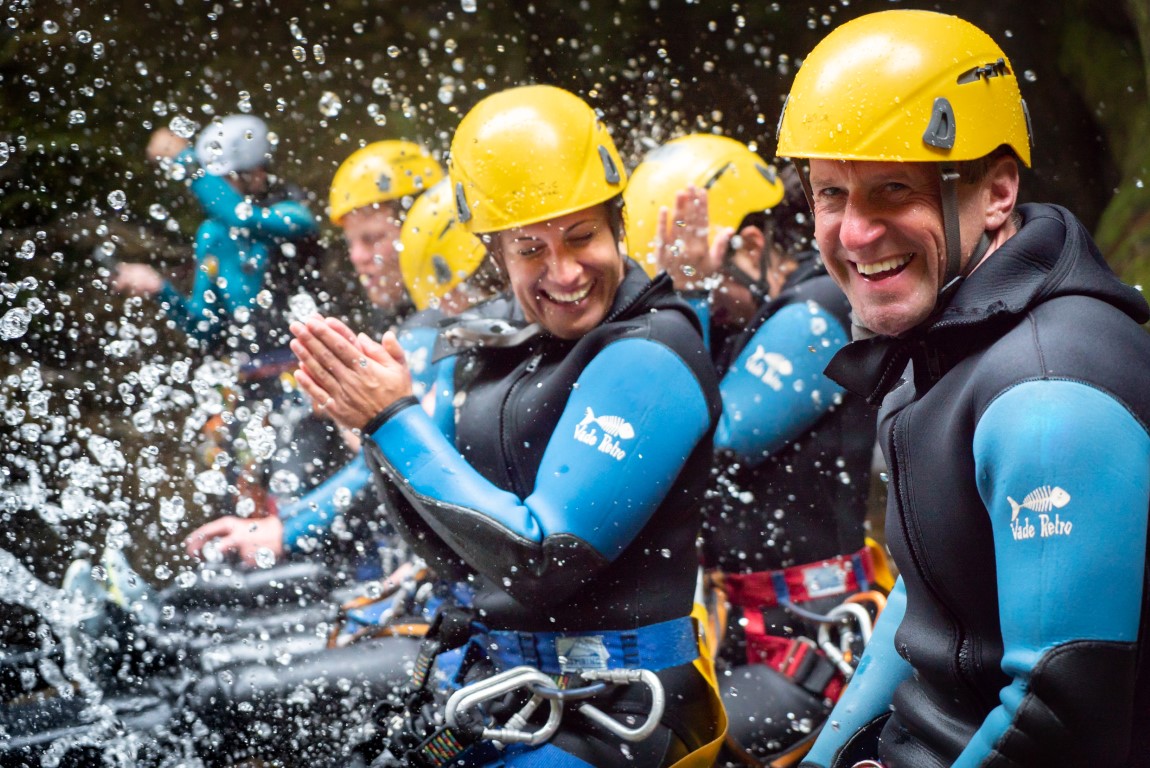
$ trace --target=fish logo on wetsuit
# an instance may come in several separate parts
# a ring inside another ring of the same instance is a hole
[[[1071,501],[1071,496],[1066,490],[1056,486],[1043,485],[1031,491],[1019,502],[1008,496],[1007,500],[1011,507],[1011,531],[1014,541],[1032,539],[1036,537],[1047,538],[1053,536],[1069,536],[1073,528],[1073,522],[1062,520],[1059,514],[1055,514],[1052,519],[1048,512],[1063,508]],[[1024,509],[1038,513],[1038,527],[1031,523],[1029,517],[1024,517],[1022,521],[1018,521],[1019,513]]]
[[[620,461],[626,456],[626,452],[620,447],[619,442],[623,440],[629,440],[635,437],[634,427],[622,417],[612,415],[596,416],[591,407],[587,407],[584,418],[575,426],[574,435],[575,440],[589,446],[596,446],[599,451],[607,454]],[[600,442],[596,425],[604,433]]]

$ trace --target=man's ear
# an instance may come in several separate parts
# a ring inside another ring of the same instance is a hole
[[[758,263],[764,248],[766,247],[766,240],[763,231],[757,227],[749,225],[743,228],[737,233],[743,242],[742,247],[755,262]]]
[[[1017,160],[1008,154],[1000,157],[993,162],[983,181],[983,191],[985,230],[989,232],[996,231],[1004,225],[1015,208],[1019,187],[1019,171]]]

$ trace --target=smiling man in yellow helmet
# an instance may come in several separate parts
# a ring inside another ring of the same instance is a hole
[[[855,676],[804,764],[811,766],[1144,766],[1150,763],[1150,656],[1144,646],[1148,634],[1146,537],[1150,489],[1150,339],[1140,327],[1150,316],[1145,299],[1111,273],[1082,224],[1061,206],[1017,203],[1020,163],[1030,163],[1030,131],[1013,66],[992,38],[956,16],[897,9],[863,16],[834,29],[808,56],[796,77],[780,123],[778,153],[805,169],[821,255],[852,303],[857,340],[835,356],[827,374],[882,406],[879,436],[890,470],[886,536],[901,576]]]

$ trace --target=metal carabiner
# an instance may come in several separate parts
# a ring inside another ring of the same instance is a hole
[[[540,744],[551,738],[558,729],[562,717],[563,703],[559,698],[549,699],[534,692],[528,702],[500,728],[483,727],[482,739],[506,743]],[[468,685],[454,692],[447,701],[445,715],[447,725],[454,728],[459,726],[458,713],[468,710],[520,688],[536,685],[553,685],[553,680],[538,669],[528,666],[519,666]],[[551,709],[548,719],[541,728],[533,732],[525,730],[526,723],[544,699],[550,702]]]
[[[615,684],[631,684],[637,682],[644,682],[651,691],[652,706],[645,722],[636,728],[629,728],[592,705],[588,703],[579,704],[578,710],[581,714],[622,739],[632,742],[642,741],[651,736],[659,724],[665,708],[665,692],[661,682],[653,671],[642,669],[608,669],[606,670],[584,670],[579,673],[586,680],[600,680]]]
[[[866,609],[857,603],[843,603],[830,610],[827,615],[828,621],[821,622],[818,629],[818,646],[848,681],[853,676],[854,668],[846,659],[846,654],[854,638],[854,634],[851,625],[852,618],[858,625],[861,639],[864,646],[869,642],[872,631],[872,621]],[[836,647],[830,637],[831,626],[840,625],[840,646]]]

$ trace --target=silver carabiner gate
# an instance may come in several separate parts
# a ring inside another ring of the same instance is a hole
[[[629,684],[641,682],[647,685],[651,692],[652,706],[645,722],[636,728],[629,728],[590,704],[585,702],[578,706],[578,711],[586,717],[617,736],[627,741],[634,742],[642,741],[651,736],[659,724],[665,708],[665,692],[660,680],[653,671],[642,669],[608,669],[606,670],[585,670],[580,672],[580,676],[587,680],[600,680],[615,684]]]
[[[482,731],[482,739],[504,743],[521,743],[536,745],[549,740],[558,729],[562,718],[563,704],[559,698],[551,699],[534,692],[527,703],[500,728],[485,727]],[[551,678],[539,670],[529,666],[519,666],[468,685],[454,692],[446,702],[445,719],[448,726],[454,728],[459,727],[457,713],[475,708],[488,701],[499,698],[510,692],[533,684],[550,686],[554,683]],[[550,701],[551,709],[546,723],[535,732],[524,730],[528,720],[544,700]]]
[[[855,670],[853,665],[846,660],[846,654],[855,638],[854,632],[851,626],[852,620],[858,625],[860,638],[864,647],[869,642],[873,626],[870,615],[864,607],[855,603],[843,603],[831,609],[826,616],[830,620],[820,623],[818,630],[818,645],[825,655],[839,670],[846,680],[850,680]],[[831,628],[836,626],[839,631],[839,647],[835,646],[830,637]]]

